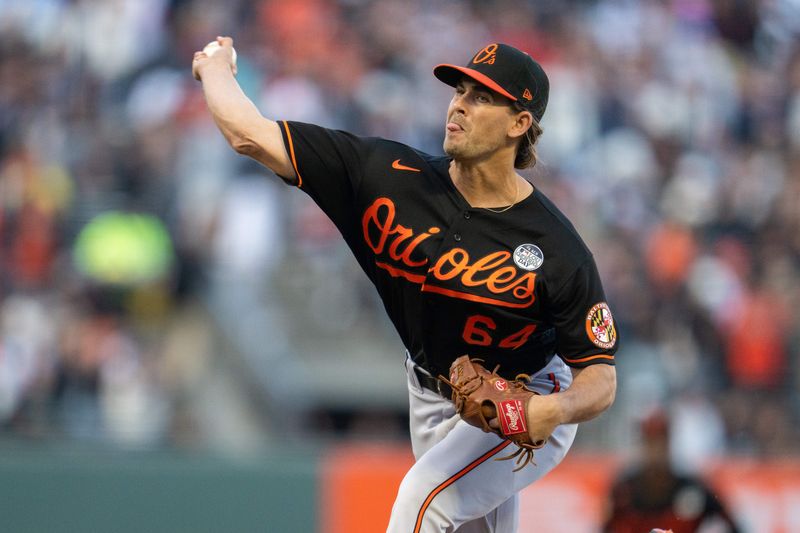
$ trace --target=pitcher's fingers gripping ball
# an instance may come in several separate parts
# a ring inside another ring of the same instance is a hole
[[[466,422],[487,432],[496,433],[502,438],[510,440],[519,446],[518,451],[500,460],[517,457],[515,472],[533,461],[534,450],[542,447],[546,442],[532,442],[528,431],[527,416],[528,401],[536,392],[530,390],[525,386],[530,377],[521,373],[511,382],[496,374],[497,368],[490,372],[480,364],[480,359],[471,359],[467,354],[456,359],[450,366],[450,379],[439,377],[452,388],[452,399],[459,414]],[[490,420],[497,418],[497,427],[492,427]]]
[[[237,55],[236,51],[233,47],[233,40],[229,37],[217,37],[217,39],[208,43],[202,50],[194,53],[192,67],[194,79],[201,80],[199,69],[203,62],[211,60],[212,58],[225,60],[230,67],[233,74],[236,75],[238,70],[237,63]]]
[[[223,38],[219,38],[219,40],[211,41],[204,47],[203,51],[207,56],[211,57],[219,51],[223,49],[221,42]],[[232,46],[231,49],[232,61],[234,65],[236,64],[237,56],[235,49]]]

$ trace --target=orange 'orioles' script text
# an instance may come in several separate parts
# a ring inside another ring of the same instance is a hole
[[[512,254],[508,251],[497,251],[486,255],[473,262],[467,250],[455,247],[446,252],[426,271],[421,268],[429,265],[429,258],[420,253],[413,257],[415,251],[422,242],[442,231],[437,227],[432,227],[416,236],[413,229],[395,222],[396,211],[394,202],[388,198],[382,197],[377,199],[365,210],[362,220],[363,235],[366,243],[376,255],[376,265],[396,277],[402,277],[414,283],[422,285],[421,291],[438,293],[447,296],[512,308],[528,308],[535,300],[535,288],[536,272],[521,272],[508,262]],[[499,298],[487,297],[435,285],[426,280],[428,272],[436,280],[444,282],[458,278],[462,287],[484,287]],[[500,299],[501,295],[512,296],[514,300]],[[387,264],[386,259],[392,260]]]

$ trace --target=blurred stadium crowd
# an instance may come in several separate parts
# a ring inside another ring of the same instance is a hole
[[[528,51],[544,64],[552,83],[540,152],[543,161],[529,177],[571,217],[594,252],[625,343],[618,355],[620,389],[615,407],[603,419],[595,446],[623,446],[640,411],[663,404],[672,414],[676,452],[689,462],[720,452],[773,457],[796,452],[800,414],[800,9],[797,0],[420,1],[416,0],[0,0],[0,321],[0,430],[7,435],[109,441],[121,445],[192,445],[242,430],[231,411],[249,412],[269,429],[269,403],[282,395],[278,376],[291,375],[289,357],[308,343],[321,362],[357,348],[394,362],[392,379],[402,386],[401,349],[367,283],[335,232],[311,202],[231,151],[211,123],[199,87],[190,74],[191,54],[219,34],[235,37],[241,86],[268,117],[300,120],[401,141],[440,154],[445,109],[451,90],[432,78],[431,67],[441,61],[467,62],[469,53],[492,41],[507,42]],[[237,362],[220,363],[217,353],[244,352]]]

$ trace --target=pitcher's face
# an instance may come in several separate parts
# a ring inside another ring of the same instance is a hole
[[[510,100],[465,76],[457,85],[454,95],[448,107],[445,138],[443,146],[445,153],[457,160],[477,160],[492,154],[512,141],[509,135],[516,121],[516,112],[511,105]]]

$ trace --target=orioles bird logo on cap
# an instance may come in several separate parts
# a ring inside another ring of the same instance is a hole
[[[496,53],[498,46],[496,43],[488,45],[476,54],[473,60],[474,64],[486,63],[491,65],[495,63],[496,57]]]

